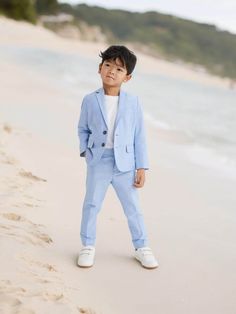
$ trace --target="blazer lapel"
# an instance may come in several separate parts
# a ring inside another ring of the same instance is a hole
[[[104,119],[104,121],[108,129],[108,126],[107,117],[106,110],[104,100],[104,90],[105,89],[101,88],[96,91],[96,95],[100,108],[100,109],[102,113],[102,115]]]
[[[102,113],[104,120],[105,123],[108,129],[108,127],[107,115],[104,101],[104,90],[105,89],[101,88],[96,91],[96,96]],[[125,106],[125,98],[126,94],[124,91],[120,90],[120,91],[117,114],[114,127],[115,130],[121,117],[124,112]]]
[[[124,113],[125,105],[125,99],[126,93],[124,91],[120,90],[119,100],[117,114],[115,122],[114,129],[115,130],[118,124],[120,119]]]

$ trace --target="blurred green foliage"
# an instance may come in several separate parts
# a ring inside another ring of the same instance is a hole
[[[42,14],[54,14],[56,13],[58,8],[58,4],[57,0],[0,0],[0,13],[4,14],[9,17],[18,20],[24,20],[28,21],[32,23],[36,23],[37,15]]]
[[[25,20],[35,24],[36,21],[36,14],[33,0],[0,0],[0,13],[4,14],[7,16],[16,20]]]
[[[99,25],[104,33],[107,35],[111,43],[128,41],[126,42],[140,43],[150,49],[153,54],[161,55],[172,60],[181,60],[200,65],[208,69],[211,73],[236,79],[236,35],[229,32],[217,29],[214,25],[199,23],[169,15],[161,14],[157,12],[148,12],[144,13],[132,12],[121,10],[110,10],[99,7],[91,7],[84,4],[78,5],[73,7],[67,4],[61,4],[61,10],[74,15],[78,20],[82,20],[86,22],[90,25]]]
[[[35,0],[35,8],[37,13],[40,14],[55,14],[57,12],[58,8],[58,4],[57,0]]]

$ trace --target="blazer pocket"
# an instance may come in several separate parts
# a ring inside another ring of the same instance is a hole
[[[93,146],[94,142],[94,141],[90,136],[88,142],[87,147],[90,148]]]
[[[127,146],[126,144],[126,152],[131,153],[129,152],[134,152],[134,146],[132,144],[128,144]]]

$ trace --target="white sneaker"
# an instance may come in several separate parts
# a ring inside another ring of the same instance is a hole
[[[137,248],[139,249],[135,250],[135,257],[141,264],[144,268],[152,269],[158,267],[159,265],[153,254],[152,250],[148,247],[143,247],[141,248]]]
[[[83,267],[85,268],[92,267],[94,263],[95,253],[95,247],[93,246],[84,246],[80,251],[77,263],[79,267]]]

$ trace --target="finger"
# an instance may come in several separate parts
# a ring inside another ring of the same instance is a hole
[[[135,181],[133,185],[136,187],[142,187],[143,185],[143,183],[141,182],[137,183]]]

